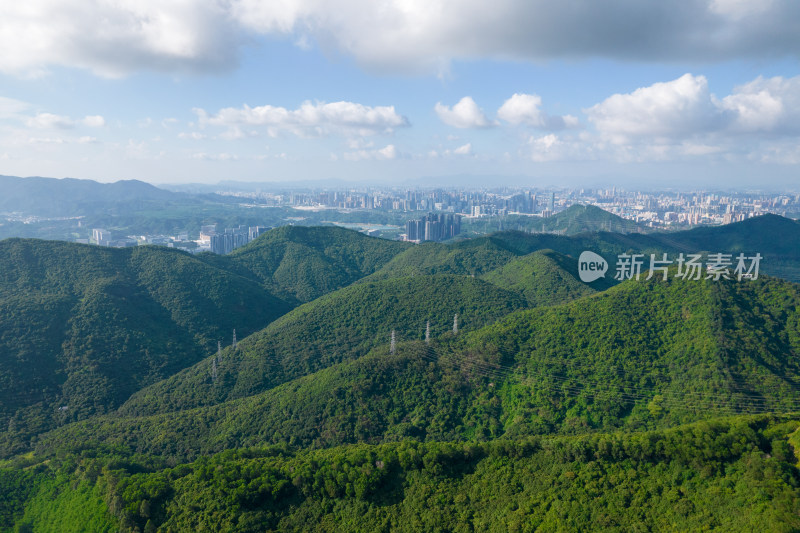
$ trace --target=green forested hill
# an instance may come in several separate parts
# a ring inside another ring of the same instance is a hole
[[[431,336],[436,337],[452,330],[455,314],[461,331],[482,327],[513,311],[527,306],[523,297],[480,280],[464,276],[440,275],[394,279],[358,284],[335,292],[299,307],[240,343],[237,349],[226,348],[216,363],[210,358],[133,396],[120,410],[126,414],[144,414],[214,404],[229,399],[248,396],[346,360],[357,359],[375,346],[389,343],[391,331],[395,329],[397,342],[424,338],[426,325],[430,321]],[[216,364],[218,379],[212,382],[211,366]]]
[[[480,440],[560,433],[582,433],[600,430],[658,428],[725,414],[800,411],[800,286],[772,279],[741,283],[681,282],[627,282],[610,290],[563,305],[516,312],[494,324],[468,334],[446,335],[428,347],[421,340],[402,344],[391,357],[385,344],[366,357],[327,368],[251,397],[199,409],[139,418],[114,415],[70,426],[42,438],[43,451],[88,434],[107,444],[122,442],[140,451],[184,459],[233,447],[278,443],[323,447],[346,443],[391,441],[407,437],[428,440]],[[215,393],[215,384],[195,381],[194,394],[212,397]],[[146,404],[168,396],[171,386],[150,389]]]
[[[499,267],[517,256],[534,251],[539,248],[528,246],[530,242],[526,234],[520,233],[524,241],[524,252],[519,251],[493,236],[483,237],[447,244],[428,242],[414,246],[397,255],[380,269],[367,279],[383,279],[416,275],[444,274],[479,275]]]
[[[771,270],[790,279],[798,262],[797,223],[778,217],[761,217],[743,223],[662,235],[597,232],[569,236],[507,232],[450,245],[389,243],[330,228],[277,229],[230,256],[192,256],[172,250],[148,248],[121,250],[24,240],[0,241],[0,396],[4,410],[0,472],[0,531],[95,531],[432,530],[655,530],[794,531],[800,529],[800,477],[796,456],[800,441],[800,285],[763,275]],[[630,280],[612,287],[578,283],[574,259],[585,249],[611,257],[617,253],[760,252],[764,256],[761,279],[737,281]],[[236,348],[228,344],[233,327],[241,340]],[[212,357],[220,336],[227,347]],[[431,323],[431,343],[424,342],[427,321]],[[392,354],[389,338],[393,329],[398,343]],[[453,334],[453,315],[459,313],[459,332]]]
[[[641,232],[641,228],[633,221],[624,219],[612,213],[593,205],[586,205],[576,204],[550,217],[537,219],[529,225],[530,230],[540,232],[552,232],[567,235],[574,235],[585,232],[600,231],[623,233],[634,233]]]
[[[48,462],[31,458],[0,468],[0,486],[9,497],[0,504],[0,527],[22,531],[85,531],[89,523],[93,531],[474,531],[667,531],[794,531],[800,528],[800,473],[792,450],[800,422],[793,417],[763,416],[730,418],[641,433],[498,440],[487,443],[401,442],[372,446],[363,444],[315,451],[297,451],[283,447],[245,449],[202,458],[190,464],[168,465],[162,460],[134,454],[122,447],[89,449],[79,448]]]
[[[578,271],[577,260],[551,250],[542,250],[512,260],[501,267],[484,274],[481,278],[497,286],[522,293],[527,299],[531,306],[565,303],[580,297],[595,293],[599,289],[608,287],[609,281],[599,280],[591,286],[580,281],[576,275]]]
[[[617,255],[624,253],[645,254],[645,262],[649,261],[649,254],[669,253],[672,259],[680,253],[726,253],[736,255],[741,252],[750,255],[757,253],[762,255],[761,272],[792,281],[800,282],[800,223],[775,215],[766,215],[733,224],[668,233],[629,234],[604,231],[585,232],[573,235],[562,235],[550,233],[530,233],[519,231],[503,231],[487,236],[447,244],[425,243],[412,247],[398,254],[368,279],[381,279],[411,275],[442,273],[481,275],[504,265],[515,258],[541,250],[552,250],[575,259],[585,250],[593,251],[605,257],[611,267],[609,276],[613,278]]]
[[[269,288],[299,302],[307,302],[332,291],[346,286],[378,269],[397,254],[408,248],[410,244],[369,237],[354,231],[333,227],[285,226],[271,230],[251,243],[224,257],[211,256],[206,259],[253,277]]]
[[[584,233],[571,236],[548,234],[530,234],[517,231],[507,231],[494,234],[490,237],[501,247],[505,247],[520,255],[537,250],[550,249],[577,258],[582,251],[591,250],[605,257],[609,263],[612,274],[617,255],[623,253],[644,253],[648,262],[650,253],[659,254],[665,252],[674,257],[679,253],[724,253],[736,255],[741,252],[750,255],[757,253],[762,255],[761,272],[792,281],[800,282],[800,222],[775,215],[764,215],[741,222],[720,226],[699,228],[671,233],[625,234],[604,231]]]
[[[182,252],[164,248],[109,249],[61,242],[12,239],[0,242],[0,422],[9,429],[3,432],[2,445],[6,454],[11,441],[21,439],[58,424],[114,409],[136,390],[192,364],[211,353],[218,340],[230,338],[235,327],[241,337],[263,326],[289,310],[289,305],[250,280],[222,271]]]

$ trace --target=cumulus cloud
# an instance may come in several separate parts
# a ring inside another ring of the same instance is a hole
[[[458,128],[485,128],[494,126],[496,123],[489,120],[473,99],[469,96],[465,96],[456,104],[452,108],[437,102],[434,109],[439,118],[446,124]]]
[[[730,127],[732,131],[742,133],[765,132],[775,134],[790,134],[795,135],[800,133],[800,76],[792,78],[775,77],[768,79],[760,77],[753,81],[735,88],[732,94],[723,98],[719,104],[722,109],[732,114],[734,118]]]
[[[800,134],[800,77],[785,79],[781,77],[766,79],[760,77],[749,83],[735,88],[732,94],[720,99],[709,93],[706,77],[686,74],[676,80],[658,83],[624,94],[616,94],[584,111],[599,133],[615,143],[627,143],[637,139],[657,138],[663,142],[683,140],[694,137],[711,136],[722,137],[746,133],[767,133],[775,135]]]
[[[627,94],[615,94],[585,111],[590,120],[600,132],[615,141],[621,142],[635,136],[680,137],[709,131],[719,126],[722,118],[718,108],[710,97],[706,77],[686,74],[676,80],[658,83]]]
[[[0,4],[0,71],[36,76],[54,65],[84,68],[105,76],[117,76],[141,70],[172,71],[217,71],[235,66],[240,48],[259,34],[284,38],[301,46],[315,45],[353,56],[360,64],[372,69],[438,72],[446,69],[451,59],[490,58],[536,60],[555,58],[604,58],[649,61],[723,61],[745,58],[798,57],[800,6],[795,0],[686,0],[679,3],[620,0],[575,3],[538,0],[385,0],[345,0],[334,2],[319,0],[132,0],[64,2],[57,0],[31,0]]]
[[[537,128],[554,130],[579,126],[578,118],[570,115],[560,116],[551,116],[541,110],[542,99],[536,94],[522,94],[516,93],[502,104],[498,110],[497,117],[513,125],[523,124]]]
[[[65,2],[58,0],[31,0],[24,2],[3,2],[0,6],[0,71],[31,76],[42,75],[51,64],[88,69],[102,76],[115,77],[139,70],[175,71],[215,71],[235,66],[236,49],[242,41],[235,31],[241,26],[230,17],[230,8],[224,2],[201,0],[87,0],[79,2]]]
[[[334,134],[353,136],[364,136],[393,132],[396,128],[409,126],[408,120],[396,112],[394,106],[377,106],[373,107],[351,102],[340,101],[331,103],[318,103],[304,102],[298,109],[294,110],[268,105],[252,107],[246,105],[241,108],[224,108],[212,116],[202,109],[195,109],[200,125],[226,126],[235,132],[244,127],[265,127],[269,135],[275,136],[284,130],[302,137],[319,137]]]

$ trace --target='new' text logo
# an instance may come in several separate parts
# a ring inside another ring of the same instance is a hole
[[[588,251],[583,251],[579,257],[579,276],[581,281],[588,283],[605,276],[605,274],[608,269],[608,264],[604,258],[594,252]]]

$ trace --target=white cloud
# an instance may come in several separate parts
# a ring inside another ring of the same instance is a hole
[[[746,58],[798,57],[800,35],[797,29],[800,8],[795,0],[686,0],[678,3],[611,0],[603,2],[556,2],[541,0],[414,0],[343,0],[335,2],[318,0],[84,0],[75,3],[58,0],[31,0],[0,3],[0,71],[25,75],[40,75],[53,65],[83,68],[104,76],[118,76],[142,70],[173,72],[196,71],[218,71],[235,67],[239,50],[257,35],[279,36],[303,48],[313,45],[354,57],[359,63],[373,70],[443,72],[452,59],[486,58],[536,60],[556,58],[603,58],[645,61],[724,61]]]
[[[67,116],[45,112],[41,112],[32,116],[16,115],[16,118],[22,118],[28,127],[38,129],[70,129],[80,124],[89,127],[101,127],[105,125],[105,119],[99,115],[91,115],[84,117],[81,121],[76,121]],[[2,110],[0,110],[0,117],[2,117]]]
[[[382,148],[373,150],[359,150],[351,152],[347,152],[342,155],[342,158],[349,161],[374,160],[392,160],[397,158],[399,154],[394,144],[390,144]]]
[[[91,127],[103,127],[105,124],[105,120],[103,116],[97,115],[88,116],[84,117],[83,121],[82,121],[84,125]]]
[[[178,138],[183,139],[202,140],[206,138],[206,135],[199,132],[182,132],[178,134]]]
[[[706,77],[687,74],[675,80],[654,84],[626,94],[615,94],[585,111],[590,121],[604,138],[618,144],[641,142],[658,139],[660,144],[684,142],[693,138],[713,137],[717,139],[732,139],[735,135],[740,143],[742,135],[750,134],[753,143],[763,140],[751,135],[767,133],[773,136],[800,135],[800,76],[788,79],[780,77],[765,79],[760,77],[751,82],[735,88],[732,94],[720,99],[709,93]],[[691,144],[719,146],[711,141]]]
[[[674,81],[657,83],[648,87],[640,88],[629,94],[615,94],[585,111],[589,118],[601,134],[607,135],[614,142],[624,142],[636,136],[678,137],[710,131],[719,125],[721,117],[719,110],[712,102],[705,77],[686,74]]]
[[[472,147],[471,143],[468,143],[461,146],[460,146],[453,150],[453,153],[459,155],[470,155],[472,152]]]
[[[514,93],[498,110],[497,117],[513,125],[523,124],[537,128],[555,130],[579,126],[579,120],[575,117],[570,115],[560,116],[551,116],[541,110],[542,98],[534,94],[524,94]]]
[[[735,118],[731,126],[732,131],[739,132],[767,132],[777,134],[800,134],[800,76],[787,79],[780,77],[765,79],[760,77],[751,82],[735,88],[732,94],[722,99],[719,104],[721,108],[733,114]]]
[[[31,137],[26,140],[30,144],[64,144],[67,142],[64,138],[58,137]]]
[[[533,94],[521,94],[515,93],[512,97],[505,101],[498,111],[498,117],[503,120],[512,124],[518,124],[523,123],[537,127],[544,127],[545,121],[543,114],[539,108],[542,102],[541,97]]]
[[[38,113],[36,116],[26,119],[26,123],[30,128],[45,129],[51,129],[55,128],[62,129],[74,128],[74,122],[69,117],[48,113]]]
[[[60,0],[29,0],[25,2],[3,2],[0,6],[0,71],[31,76],[42,75],[51,64],[88,69],[102,76],[117,77],[137,70],[178,71],[204,71],[225,69],[235,65],[236,49],[241,42],[236,30],[240,25],[231,19],[229,8],[223,2],[202,0],[83,0],[79,2],[64,2]]]
[[[384,133],[392,133],[396,128],[409,126],[407,119],[396,112],[394,106],[376,106],[372,107],[352,102],[341,101],[329,103],[318,103],[304,102],[298,109],[294,110],[267,105],[257,107],[227,108],[222,109],[213,116],[201,109],[195,109],[200,125],[226,126],[233,132],[244,126],[266,128],[268,135],[275,136],[284,130],[301,137],[319,137],[334,134],[350,136],[365,136]]]
[[[528,154],[531,160],[538,162],[547,162],[567,159],[573,156],[573,152],[575,147],[571,141],[561,139],[557,134],[550,134],[538,137],[532,136],[528,139]]]
[[[497,125],[488,119],[473,99],[469,96],[465,96],[456,104],[451,108],[440,103],[436,104],[434,109],[439,118],[446,124],[458,128],[485,128]]]

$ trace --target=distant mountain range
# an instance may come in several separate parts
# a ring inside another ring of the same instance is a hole
[[[74,216],[86,214],[101,206],[128,204],[140,205],[147,202],[171,202],[183,196],[137,180],[127,180],[110,183],[99,183],[95,181],[69,178],[59,179],[35,177],[22,178],[7,176],[0,176],[0,189],[3,193],[0,197],[0,212],[21,212],[27,214],[43,216]]]

